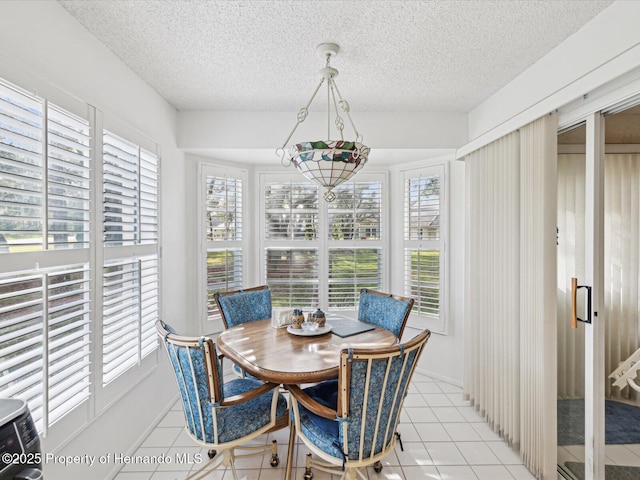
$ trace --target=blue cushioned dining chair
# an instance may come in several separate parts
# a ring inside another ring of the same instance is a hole
[[[400,339],[404,330],[406,323],[414,303],[414,299],[367,289],[362,289],[360,295],[358,313],[358,320],[384,328],[392,332]]]
[[[310,452],[307,456],[304,480],[313,478],[312,467],[324,472],[341,474],[341,479],[350,480],[359,478],[366,480],[367,476],[360,470],[372,464],[378,473],[382,468],[381,461],[394,447],[397,437],[396,430],[405,396],[419,358],[430,335],[429,330],[425,330],[404,344],[373,349],[343,349],[340,354],[339,376],[337,381],[326,382],[304,389],[297,386],[289,386],[293,429],[295,433],[319,460],[313,459]]]
[[[156,328],[166,348],[177,382],[182,401],[186,431],[196,443],[210,449],[209,456],[213,459],[184,480],[199,477],[222,465],[231,469],[234,480],[238,479],[233,459],[272,453],[271,464],[275,468],[279,463],[276,441],[266,446],[248,446],[242,445],[265,432],[285,427],[288,423],[287,404],[277,385],[250,379],[235,379],[224,383],[215,344],[210,337],[185,337],[176,335],[173,329],[161,321],[157,321]],[[249,450],[250,453],[236,455],[236,449]]]
[[[213,297],[215,301],[226,329],[249,322],[271,318],[272,313],[271,292],[267,285],[233,291],[221,292],[216,292]],[[233,364],[233,369],[236,374],[243,378],[248,375],[238,366]]]
[[[271,293],[267,285],[225,292],[218,292],[214,294],[214,299],[220,312],[225,328],[230,328],[244,323],[271,318],[272,312]]]

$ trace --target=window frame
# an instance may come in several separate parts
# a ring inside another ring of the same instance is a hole
[[[407,326],[418,329],[428,328],[435,334],[448,335],[449,317],[449,256],[448,252],[449,232],[449,163],[445,160],[435,159],[431,161],[423,162],[418,167],[416,164],[399,167],[395,189],[401,199],[395,206],[396,218],[394,225],[394,244],[396,240],[398,247],[394,249],[394,262],[401,264],[403,268],[394,273],[394,283],[405,296],[411,296],[406,287],[407,265],[405,255],[406,250],[410,248],[419,248],[425,243],[418,240],[406,240],[405,235],[406,196],[405,187],[405,181],[412,177],[440,175],[440,251],[439,315],[437,317],[417,314],[414,308],[407,322]]]
[[[198,305],[197,310],[203,332],[210,333],[223,331],[224,327],[221,319],[208,320],[208,311],[207,253],[210,247],[230,250],[238,248],[241,252],[242,259],[241,271],[242,285],[247,287],[248,272],[247,259],[250,255],[248,248],[248,239],[250,235],[248,216],[248,205],[247,200],[249,187],[247,182],[248,174],[246,169],[232,167],[206,162],[198,162],[197,167],[197,260],[198,292],[197,299]],[[242,181],[241,203],[242,201],[241,240],[233,240],[207,241],[206,235],[207,181],[208,176],[231,178]]]
[[[328,233],[329,221],[328,217],[329,211],[327,203],[323,197],[324,187],[318,186],[318,206],[317,239],[312,241],[296,240],[266,240],[266,206],[264,200],[266,184],[279,182],[307,182],[315,186],[317,183],[306,180],[299,172],[286,172],[262,171],[257,173],[259,185],[259,194],[255,200],[258,205],[259,244],[257,254],[260,283],[266,283],[266,250],[270,248],[275,249],[318,249],[318,279],[328,279],[329,273],[329,250],[340,248],[348,249],[369,248],[380,248],[380,266],[382,270],[379,289],[385,291],[389,289],[390,265],[389,252],[390,239],[389,218],[389,172],[371,169],[366,172],[360,172],[349,181],[372,181],[381,183],[380,240],[330,240]],[[337,309],[328,307],[329,303],[328,282],[321,280],[318,286],[318,306],[326,312],[335,312],[351,316],[357,311],[357,299],[353,309]]]
[[[154,349],[133,368],[107,386],[102,387],[102,298],[103,294],[102,275],[104,263],[111,258],[127,255],[134,258],[144,257],[147,251],[157,256],[158,268],[157,282],[149,282],[140,296],[153,297],[153,307],[144,301],[144,314],[154,314],[157,304],[157,318],[161,318],[161,245],[162,241],[160,180],[162,176],[160,150],[156,143],[115,118],[105,119],[101,110],[44,82],[38,90],[45,93],[33,93],[5,78],[0,78],[2,83],[22,94],[36,98],[43,108],[42,125],[44,134],[40,140],[42,147],[42,227],[43,235],[49,228],[48,164],[50,155],[48,107],[79,117],[88,122],[89,140],[89,212],[89,242],[75,248],[57,248],[43,240],[41,248],[32,251],[0,253],[0,275],[4,280],[24,274],[46,277],[82,264],[87,267],[89,338],[89,394],[62,417],[56,417],[55,422],[43,426],[41,433],[46,445],[60,445],[69,440],[98,417],[115,402],[139,384],[143,378],[151,374],[159,362],[159,346]],[[136,144],[156,156],[158,160],[157,230],[158,238],[153,244],[129,246],[118,252],[114,249],[105,249],[103,238],[103,174],[102,133],[106,124],[106,129]],[[47,352],[43,351],[40,358],[47,362],[48,358]],[[55,399],[50,408],[56,408]],[[47,331],[48,319],[43,328]],[[154,292],[157,284],[157,298]],[[46,386],[47,380],[40,384]],[[147,330],[145,338],[149,337]]]

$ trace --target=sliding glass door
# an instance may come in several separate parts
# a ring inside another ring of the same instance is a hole
[[[558,354],[558,470],[565,478],[581,480],[604,480],[604,395],[605,377],[604,362],[605,328],[603,271],[604,267],[604,118],[598,113],[588,117],[584,123],[559,137],[558,160]]]

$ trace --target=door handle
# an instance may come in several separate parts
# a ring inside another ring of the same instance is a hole
[[[592,323],[591,316],[591,292],[592,288],[590,286],[582,285],[578,285],[578,280],[574,276],[571,280],[571,302],[572,306],[571,321],[571,328],[577,328],[577,322],[579,321],[585,323]],[[582,319],[577,316],[577,290],[584,287],[587,291],[587,319]]]

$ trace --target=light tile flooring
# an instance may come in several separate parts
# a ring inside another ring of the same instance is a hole
[[[605,445],[605,463],[611,465],[620,465],[636,467],[640,467],[640,444],[617,444],[613,445]],[[578,445],[574,446],[562,446],[558,448],[558,462],[561,466],[566,462],[579,462],[584,463],[585,452],[584,445]]]
[[[461,389],[416,373],[405,402],[400,425],[404,451],[399,446],[384,460],[382,473],[377,474],[370,468],[367,473],[370,480],[534,480],[518,456],[503,442],[462,398]],[[179,461],[180,456],[200,454],[206,460],[206,450],[196,446],[183,430],[183,417],[180,404],[177,402],[137,450],[136,455],[165,455],[172,463],[125,465],[114,480],[182,480],[190,473],[193,464]],[[274,433],[259,437],[261,442],[278,441],[280,464],[276,469],[269,466],[270,456],[236,460],[240,480],[268,480],[283,479],[288,439],[288,428]],[[304,469],[304,457],[308,452],[304,444],[296,444],[293,479],[302,480]],[[233,480],[231,472],[220,468],[207,476],[205,480]],[[314,480],[338,480],[338,476],[314,470]]]

